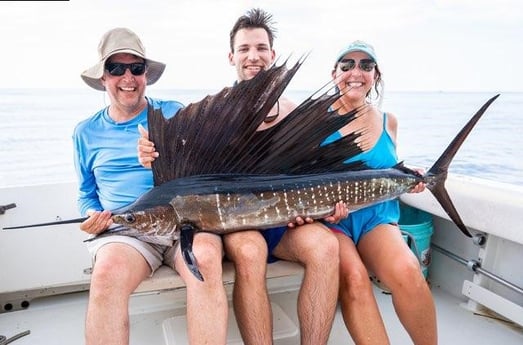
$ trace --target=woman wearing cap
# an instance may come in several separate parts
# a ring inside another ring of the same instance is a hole
[[[417,260],[404,241],[398,228],[399,212],[399,200],[392,200],[350,213],[348,218],[344,219],[338,224],[328,224],[339,240],[340,248],[340,286],[339,295],[344,321],[352,337],[356,344],[390,344],[372,289],[367,268],[372,272],[390,289],[395,310],[401,322],[416,345],[429,344],[433,345],[437,343],[437,332],[434,302]],[[338,54],[332,73],[333,80],[342,96],[333,106],[339,114],[343,115],[357,108],[363,107],[356,119],[327,138],[326,143],[334,141],[353,132],[361,133],[357,143],[363,152],[345,161],[363,160],[369,168],[389,168],[397,164],[396,145],[397,119],[393,114],[380,111],[371,101],[380,99],[383,90],[381,75],[373,46],[361,41],[354,41]],[[419,192],[425,188],[421,183],[414,191]]]
[[[107,91],[111,104],[77,125],[74,131],[75,165],[79,181],[79,193],[78,204],[81,214],[90,216],[79,227],[88,234],[97,234],[111,226],[111,211],[126,206],[153,187],[152,171],[141,166],[136,158],[136,143],[139,137],[138,125],[147,126],[147,113],[149,108],[160,109],[165,116],[173,116],[182,106],[179,102],[162,100],[145,97],[146,86],[155,83],[163,72],[165,64],[146,58],[144,47],[136,34],[125,28],[115,28],[103,35],[98,48],[100,58],[97,64],[83,72],[81,77],[91,87],[100,91]],[[203,283],[196,279],[187,268],[177,247],[148,243],[134,237],[117,235],[99,237],[87,243],[88,249],[95,261],[92,273],[85,331],[86,344],[129,344],[129,296],[143,280],[149,276],[163,263],[170,266],[178,272],[187,286],[187,305],[188,333],[191,344],[226,344],[226,337],[228,308],[226,295],[222,282],[222,261],[223,251],[221,237],[208,233],[195,234],[193,248],[201,270],[206,279]]]

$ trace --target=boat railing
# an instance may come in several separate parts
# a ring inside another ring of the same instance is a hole
[[[403,194],[400,199],[409,205],[431,213],[433,217],[435,231],[432,237],[433,257],[430,273],[431,282],[459,297],[466,297],[466,307],[475,313],[486,314],[494,313],[523,326],[523,277],[520,264],[523,260],[523,235],[521,217],[523,213],[523,187],[460,175],[449,175],[446,186],[450,196],[463,221],[473,234],[473,238],[465,237],[450,220],[448,216],[428,191],[420,194]]]

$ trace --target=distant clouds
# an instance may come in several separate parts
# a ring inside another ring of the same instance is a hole
[[[494,2],[485,0],[368,0],[363,3],[349,0],[293,1],[270,0],[264,1],[188,0],[139,0],[117,1],[90,0],[63,2],[0,2],[0,33],[2,48],[0,63],[7,67],[0,80],[0,87],[85,87],[78,74],[95,62],[97,42],[105,31],[116,26],[126,26],[136,31],[142,38],[151,57],[167,63],[166,72],[155,88],[218,89],[231,83],[236,75],[227,60],[229,31],[236,18],[249,8],[258,6],[272,12],[279,32],[274,46],[280,56],[297,58],[306,53],[311,53],[291,84],[291,88],[315,90],[329,80],[334,56],[339,49],[353,39],[366,39],[376,47],[388,90],[507,91],[522,91],[523,72],[518,63],[523,56],[523,46],[520,42],[523,35],[523,5],[520,1],[500,0]]]

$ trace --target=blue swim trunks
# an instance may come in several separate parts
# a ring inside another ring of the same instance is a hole
[[[267,263],[271,263],[276,261],[280,259],[272,255],[273,251],[280,241],[284,234],[287,229],[287,226],[281,226],[283,227],[272,228],[261,231],[261,232],[267,243],[269,256],[268,254]]]
[[[400,217],[399,204],[399,200],[395,199],[376,204],[350,213],[346,219],[341,220],[339,224],[334,224],[325,222],[323,223],[333,231],[342,233],[352,238],[353,242],[357,245],[362,236],[369,232],[377,226],[381,224],[390,224],[397,225]]]

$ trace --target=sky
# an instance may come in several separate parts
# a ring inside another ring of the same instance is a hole
[[[250,8],[259,7],[272,13],[278,32],[273,46],[281,60],[295,61],[307,53],[305,62],[288,87],[299,90],[317,90],[330,80],[330,72],[338,51],[355,39],[365,40],[375,46],[386,89],[393,91],[523,92],[523,68],[519,67],[523,59],[523,2],[519,0],[369,0],[363,1],[341,0],[263,0],[257,1],[191,0],[71,0],[62,2],[32,1],[0,1],[0,65],[4,67],[0,79],[0,88],[85,88],[79,73],[98,62],[97,47],[102,35],[110,29],[120,26],[128,27],[140,36],[146,48],[148,57],[166,63],[167,67],[161,79],[152,87],[162,89],[220,89],[231,84],[235,77],[235,70],[228,62],[229,32],[236,19]]]

